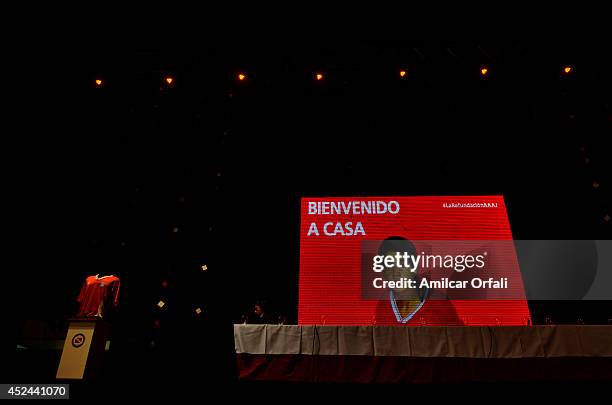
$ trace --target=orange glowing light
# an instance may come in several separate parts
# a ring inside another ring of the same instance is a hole
[[[169,85],[170,85],[174,82],[174,78],[169,76],[165,78],[166,83]]]
[[[566,73],[567,74],[571,72],[572,71],[572,67],[570,66],[565,66],[563,70],[565,74]]]
[[[401,70],[399,73],[402,78],[406,76],[407,72],[405,70]]]
[[[103,81],[100,79],[96,79],[95,82],[96,86],[98,86],[98,87],[102,85]]]
[[[323,78],[323,74],[321,73],[317,73],[315,76],[315,77],[317,81],[321,81]]]
[[[238,80],[240,81],[244,81],[246,79],[246,75],[242,73],[238,74]]]
[[[484,67],[483,68],[482,67],[480,71],[482,76],[487,75],[488,71],[488,68]]]

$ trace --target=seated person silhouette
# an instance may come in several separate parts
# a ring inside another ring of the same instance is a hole
[[[266,305],[262,302],[258,302],[254,304],[245,318],[246,322],[244,323],[253,324],[275,324],[277,323],[270,314],[266,311]]]
[[[441,299],[431,299],[429,290],[425,288],[409,288],[399,289],[389,289],[389,299],[380,300],[377,306],[374,322],[378,325],[439,326],[460,326],[464,324],[458,316],[454,307],[449,300]],[[413,243],[403,237],[393,236],[383,241],[378,250],[378,255],[395,255],[396,253],[412,255],[416,255],[417,251]],[[418,268],[414,270],[403,267],[386,268],[382,274],[383,279],[390,281],[399,280],[403,277],[416,280],[416,286],[418,287],[420,280]]]

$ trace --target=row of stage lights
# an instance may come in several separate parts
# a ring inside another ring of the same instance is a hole
[[[173,75],[167,75],[163,77],[162,83],[168,86],[173,86],[176,81]],[[244,82],[248,80],[248,75],[244,72],[240,72],[236,74],[236,80],[240,82]],[[99,77],[94,80],[95,87],[102,88],[105,84],[104,78]],[[316,72],[313,76],[315,81],[323,81],[326,75],[322,72]],[[402,70],[400,73],[400,77],[404,77],[406,75],[406,71]]]
[[[169,87],[174,86],[176,79],[173,75],[165,75],[162,80],[162,84]],[[322,71],[317,71],[312,74],[313,80],[319,82],[326,80],[326,73]],[[246,82],[249,78],[247,72],[242,71],[235,74],[235,79],[239,82]],[[561,69],[561,75],[569,75],[573,73],[574,69],[572,65],[564,65]],[[481,66],[479,69],[480,76],[484,78],[490,75],[490,68],[487,66]],[[104,87],[106,81],[101,77],[97,77],[94,81],[95,87],[100,88]],[[400,69],[398,73],[400,79],[406,79],[409,75],[408,69]]]

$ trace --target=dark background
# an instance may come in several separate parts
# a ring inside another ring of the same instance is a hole
[[[102,42],[83,48],[68,45],[43,51],[28,67],[38,80],[26,90],[24,124],[15,148],[21,156],[8,173],[15,173],[15,239],[19,242],[15,312],[19,331],[27,319],[45,320],[60,332],[75,309],[74,300],[86,275],[104,271],[119,275],[122,281],[121,307],[115,327],[124,341],[141,348],[162,347],[187,326],[204,336],[231,342],[231,325],[257,300],[267,300],[270,310],[296,323],[299,258],[299,202],[301,196],[398,195],[459,195],[504,194],[515,239],[608,239],[610,235],[610,132],[612,120],[609,46],[555,42],[426,44],[395,41],[314,45],[238,44],[181,47],[164,41],[111,47]],[[531,307],[536,321],[606,323],[612,314],[608,302],[532,302]],[[176,79],[170,87],[162,81],[168,74]],[[168,304],[163,311],[154,306],[161,298]],[[236,81],[237,72],[245,72],[247,81]],[[325,73],[321,82],[312,79],[318,71]],[[94,86],[96,77],[104,80],[101,89]],[[573,66],[571,74],[562,74],[565,65]],[[199,317],[193,312],[198,305],[205,311]],[[485,77],[479,73],[483,65],[490,70]],[[399,78],[399,69],[408,71],[404,80]]]

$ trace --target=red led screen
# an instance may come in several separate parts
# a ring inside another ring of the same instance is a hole
[[[416,241],[450,241],[471,240],[488,241],[513,240],[504,201],[502,196],[442,196],[438,197],[341,197],[319,198],[303,197],[301,203],[300,260],[298,324],[357,325],[524,325],[531,322],[526,299],[498,300],[481,300],[473,299],[447,300],[425,299],[417,305],[410,306],[399,300],[387,299],[362,299],[361,266],[363,241],[382,241],[390,237],[398,237]],[[510,275],[521,280],[518,266],[510,266],[518,274]],[[524,292],[521,281],[520,288],[524,298]]]

